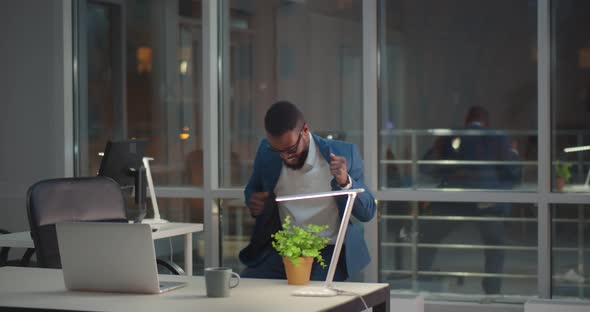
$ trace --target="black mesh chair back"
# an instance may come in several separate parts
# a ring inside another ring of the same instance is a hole
[[[40,181],[29,188],[27,196],[27,210],[31,233],[37,255],[38,266],[46,268],[62,268],[59,253],[55,224],[60,222],[77,221],[127,222],[125,200],[118,183],[109,178],[100,176],[98,177],[84,177],[52,179]]]

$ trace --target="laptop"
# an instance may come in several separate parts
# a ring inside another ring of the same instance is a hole
[[[65,286],[69,290],[133,293],[156,294],[186,286],[184,282],[160,282],[158,276],[154,246],[152,238],[152,231],[149,224],[107,223],[97,222],[56,223],[57,235]]]

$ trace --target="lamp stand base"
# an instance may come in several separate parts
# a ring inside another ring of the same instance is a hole
[[[293,297],[294,296],[315,297],[330,297],[338,295],[336,294],[338,293],[334,290],[326,287],[305,287],[296,290],[292,292]]]

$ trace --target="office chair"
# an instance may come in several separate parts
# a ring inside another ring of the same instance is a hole
[[[2,247],[0,250],[0,267],[5,266],[18,266],[25,267],[31,264],[30,260],[35,251],[35,248],[28,248],[25,253],[20,260],[8,260],[8,255],[10,251],[10,247]],[[10,234],[10,232],[0,228],[0,234]]]
[[[52,179],[39,181],[30,187],[27,194],[27,211],[31,233],[37,254],[38,266],[45,268],[61,268],[55,223],[70,221],[107,222],[128,222],[126,215],[126,206],[123,194],[118,183],[107,177],[98,176],[96,177],[81,177]],[[158,264],[173,274],[185,274],[179,266],[157,258]]]

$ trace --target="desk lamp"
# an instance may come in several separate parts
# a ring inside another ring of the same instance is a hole
[[[343,217],[341,221],[331,260],[325,282],[322,287],[306,287],[295,290],[291,295],[298,296],[325,297],[335,296],[339,293],[332,288],[333,279],[346,233],[353,205],[356,197],[358,193],[364,192],[364,189],[360,188],[358,189],[354,189],[333,191],[316,193],[303,194],[277,197],[276,200],[278,202],[317,198],[330,197],[346,195],[348,196]]]
[[[142,157],[143,166],[145,169],[145,174],[147,181],[149,194],[153,209],[154,215],[153,219],[143,219],[141,223],[153,224],[157,224],[168,223],[168,221],[160,217],[160,215],[155,192],[154,183],[153,183],[149,161],[154,159],[150,157]]]

